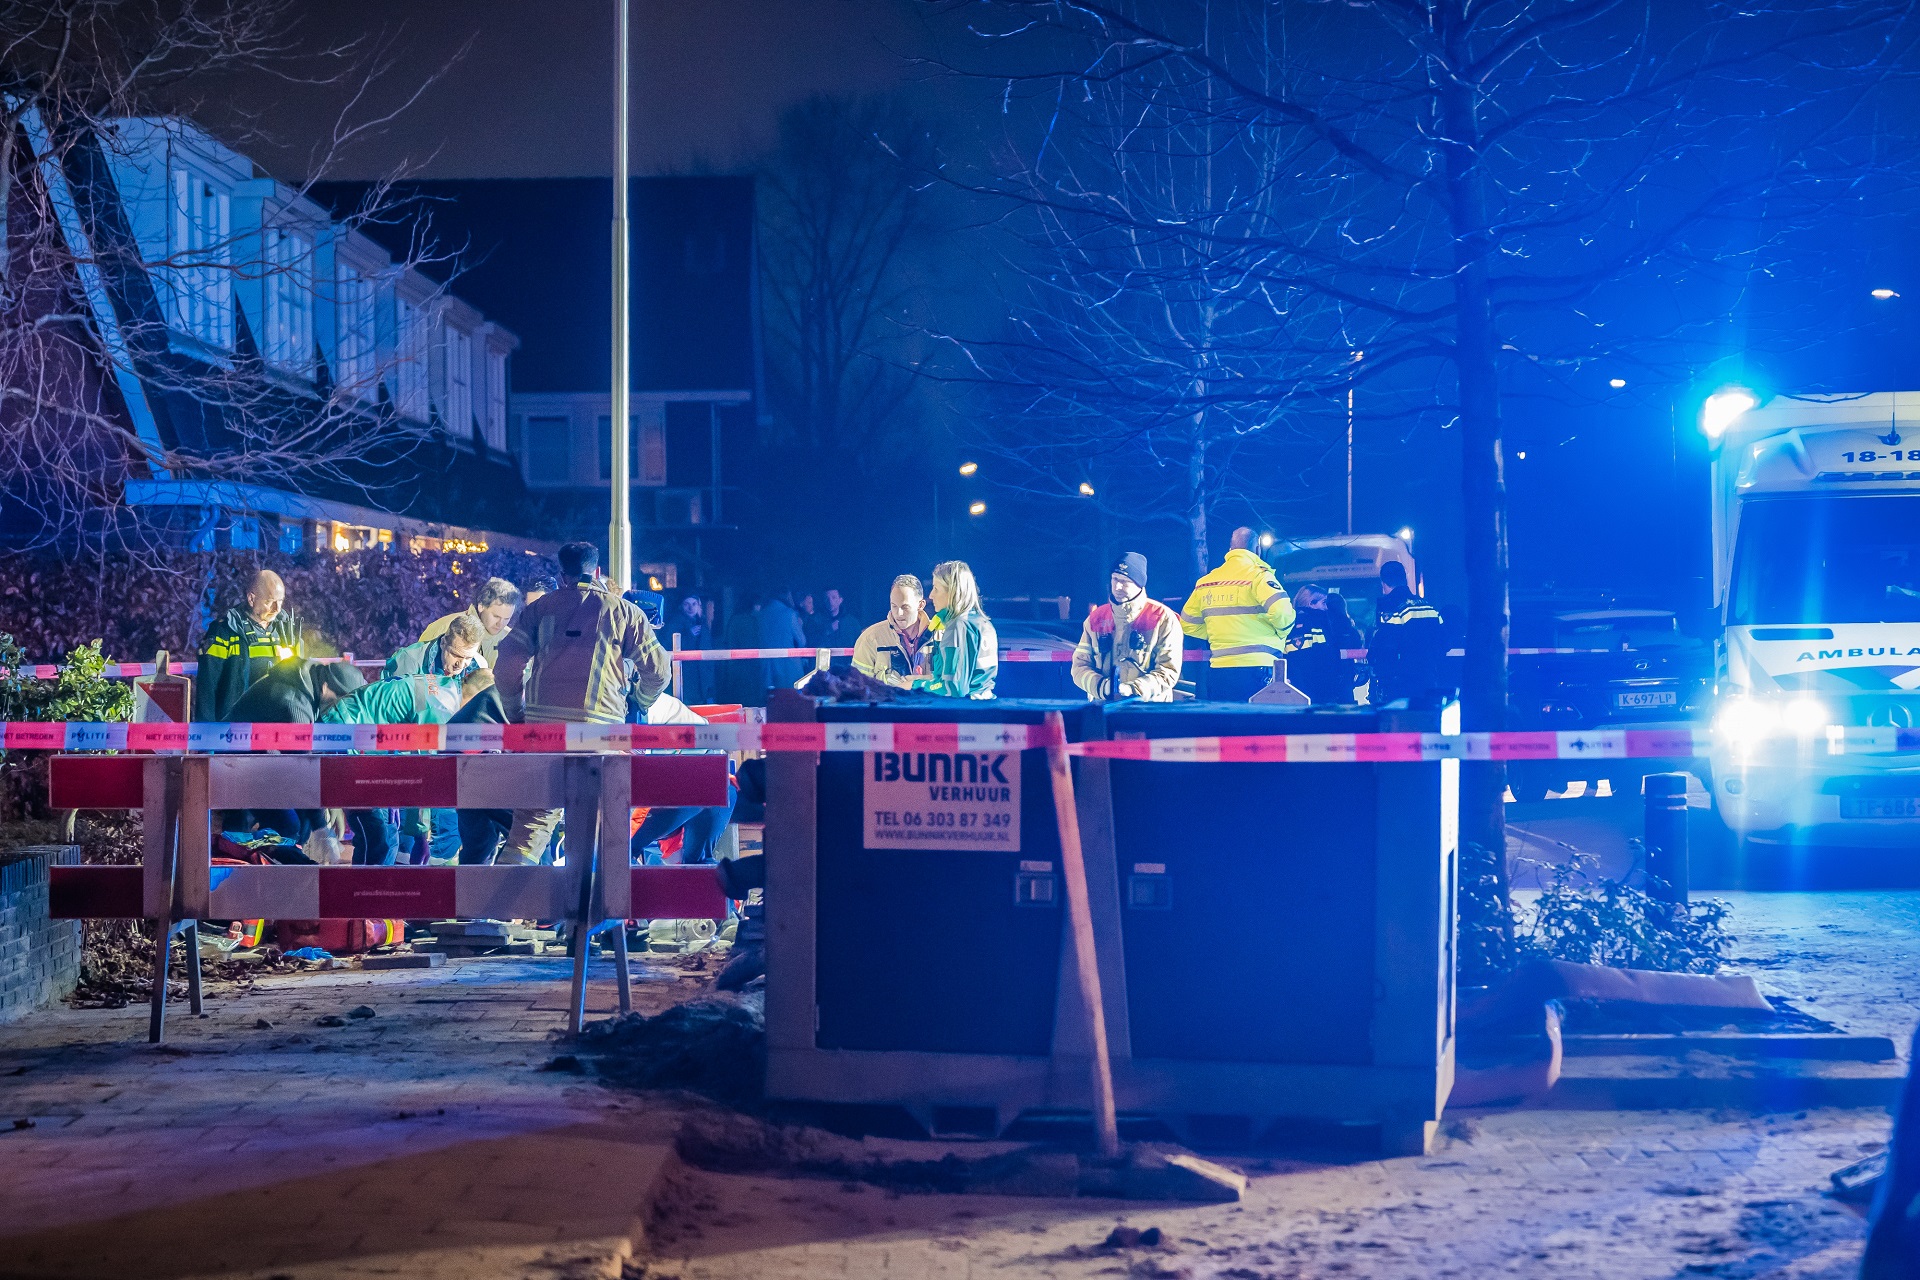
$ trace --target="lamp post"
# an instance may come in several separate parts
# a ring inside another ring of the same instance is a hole
[[[612,235],[612,307],[611,386],[609,428],[611,435],[610,520],[607,570],[617,591],[624,592],[632,588],[632,557],[630,509],[630,386],[628,325],[629,313],[628,143],[629,113],[628,91],[629,0],[615,0],[614,177]]]

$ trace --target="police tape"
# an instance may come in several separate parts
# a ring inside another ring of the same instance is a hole
[[[779,659],[814,659],[822,650],[812,648],[674,649],[667,654],[675,662],[737,661]],[[1075,656],[1071,649],[1006,648],[999,651],[999,660],[1004,663],[1071,663]],[[156,664],[107,662],[101,673],[108,678],[140,678],[158,675]],[[1635,649],[1509,648],[1509,656],[1626,653]],[[63,667],[56,663],[22,665],[17,674],[31,678],[57,680]],[[383,662],[359,660],[349,653],[338,658],[322,658],[317,661],[344,661],[369,670],[384,667]],[[169,674],[195,676],[198,670],[198,661],[168,663]],[[1192,664],[1209,661],[1211,651],[1203,649],[1183,649],[1183,660]],[[1363,648],[1339,650],[1341,659],[1365,661],[1370,651]],[[850,648],[833,648],[824,650],[833,658],[850,657],[855,651]],[[1465,651],[1458,648],[1447,650],[1448,657],[1462,657]],[[9,674],[0,667],[0,675]]]
[[[754,752],[1019,751],[1057,744],[1045,725],[986,723],[921,724],[868,722],[666,725],[518,724],[399,725],[194,723],[6,722],[0,729],[0,746],[12,750],[238,753],[750,751]],[[1503,731],[1450,734],[1418,733],[1282,734],[1098,740],[1064,744],[1071,755],[1106,759],[1191,762],[1412,762],[1442,760],[1519,760],[1672,759],[1705,756],[1711,750],[1711,733],[1702,727],[1577,731]],[[1804,742],[1806,750],[1833,755],[1920,752],[1920,729],[1834,726]]]

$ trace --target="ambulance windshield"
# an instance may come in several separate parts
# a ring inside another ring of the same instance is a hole
[[[1920,494],[1750,499],[1742,505],[1728,604],[1727,625],[1830,624],[1920,621]]]

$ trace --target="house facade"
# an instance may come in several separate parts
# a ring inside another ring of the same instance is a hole
[[[289,551],[394,546],[421,552],[483,545],[548,549],[503,518],[525,507],[521,467],[510,448],[511,361],[520,338],[408,260],[187,121],[173,118],[122,119],[96,137],[59,147],[28,129],[53,214],[72,259],[127,433],[143,447],[127,451],[124,504],[146,526],[193,547],[277,545]],[[261,458],[260,475],[248,474],[246,459]]]

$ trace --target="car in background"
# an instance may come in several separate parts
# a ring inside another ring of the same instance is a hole
[[[1684,633],[1673,610],[1610,606],[1565,608],[1548,601],[1515,600],[1509,687],[1509,728],[1564,731],[1690,727],[1704,722],[1712,692],[1713,656],[1711,643]],[[1517,802],[1544,799],[1549,791],[1565,791],[1573,780],[1586,780],[1591,795],[1604,777],[1615,794],[1640,792],[1640,780],[1648,773],[1684,770],[1705,774],[1704,760],[1599,758],[1587,761],[1512,761],[1508,782]]]
[[[1309,583],[1340,593],[1347,602],[1349,616],[1363,635],[1370,634],[1377,617],[1380,569],[1389,561],[1398,561],[1407,570],[1409,582],[1420,585],[1420,577],[1408,542],[1400,536],[1384,534],[1349,534],[1279,541],[1263,553],[1290,596]]]
[[[995,685],[995,697],[1008,698],[1084,699],[1084,695],[1071,680],[1071,657],[1081,635],[1081,623],[1055,618],[1008,618],[990,612],[1000,643],[1000,663]]]

